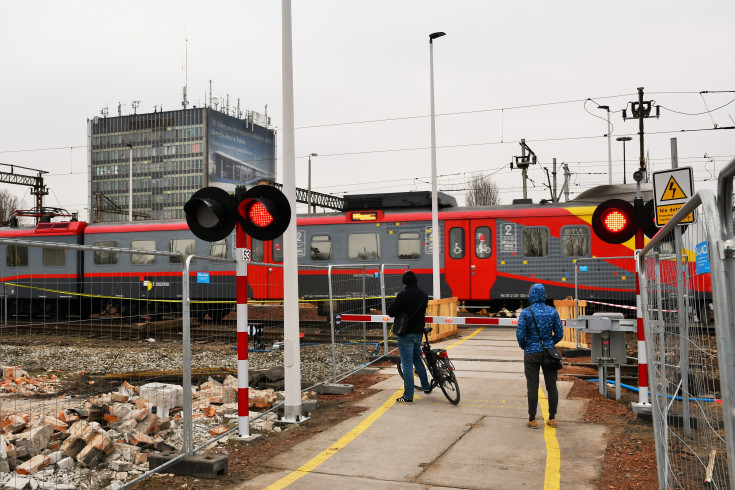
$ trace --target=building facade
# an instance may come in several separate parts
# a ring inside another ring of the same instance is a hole
[[[217,186],[233,192],[236,185],[253,185],[262,179],[276,180],[276,135],[274,130],[267,128],[267,119],[252,111],[241,119],[209,108],[192,108],[173,111],[110,117],[96,117],[88,121],[90,222],[129,220],[129,203],[132,195],[132,209],[135,219],[184,219],[183,205],[197,190],[207,186]],[[132,170],[132,193],[130,187],[131,166]]]

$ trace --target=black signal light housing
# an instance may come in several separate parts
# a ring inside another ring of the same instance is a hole
[[[237,212],[239,222],[245,233],[256,239],[263,241],[273,240],[284,233],[290,223],[291,215],[291,208],[287,198],[283,193],[274,187],[265,185],[259,185],[246,190],[238,188],[236,192]]]
[[[635,234],[638,228],[639,224],[638,214],[633,205],[626,201],[618,199],[611,199],[599,204],[595,210],[592,217],[592,226],[595,233],[600,239],[608,243],[615,244],[619,244],[630,240]]]
[[[188,202],[184,205],[184,209],[188,226],[194,235],[203,240],[213,242],[226,238],[232,231],[236,223],[236,208],[234,198],[222,189],[214,187],[206,187],[194,193]]]

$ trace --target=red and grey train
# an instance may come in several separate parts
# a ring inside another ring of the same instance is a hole
[[[608,244],[597,237],[591,228],[592,215],[598,203],[614,197],[632,201],[636,188],[632,185],[597,186],[564,203],[529,203],[480,207],[457,207],[451,197],[441,195],[439,215],[441,284],[442,297],[454,296],[468,304],[513,310],[523,303],[531,283],[544,283],[549,299],[563,299],[574,294],[575,260],[592,257],[632,257],[629,261],[592,261],[586,273],[579,276],[580,297],[635,305],[635,268],[633,258],[633,240],[620,244]],[[114,302],[116,298],[181,299],[181,265],[177,257],[117,253],[113,248],[172,251],[203,256],[233,257],[235,242],[234,233],[221,242],[210,243],[195,238],[184,221],[147,221],[102,223],[68,222],[39,223],[36,227],[0,228],[0,238],[110,247],[108,251],[86,251],[28,247],[22,243],[0,242],[0,256],[4,256],[2,278],[10,311],[63,315],[67,312],[95,312],[99,304]],[[348,211],[302,215],[297,217],[297,253],[300,266],[354,265],[356,269],[382,263],[395,272],[409,267],[419,276],[420,286],[431,293],[432,275],[432,242],[430,194],[426,192],[354,196],[346,198]],[[199,260],[190,274],[207,273],[207,282],[190,281],[192,300],[232,300],[234,296],[234,264]],[[282,298],[282,273],[279,267],[250,267],[249,272],[249,297],[254,300]],[[301,267],[298,290],[304,298],[326,297],[326,267]],[[266,242],[248,239],[251,261],[276,264],[283,262],[283,243],[281,238]],[[202,305],[193,308],[216,317],[214,308]],[[139,308],[140,300],[124,308]]]

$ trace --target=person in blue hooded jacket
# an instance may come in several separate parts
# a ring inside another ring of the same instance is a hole
[[[556,416],[558,404],[557,371],[543,366],[544,347],[552,347],[563,338],[563,328],[558,312],[552,307],[545,304],[546,298],[545,288],[542,284],[536,283],[529,289],[529,307],[523,309],[519,317],[516,333],[518,344],[524,351],[524,369],[527,382],[528,410],[529,419],[526,426],[534,429],[538,427],[536,416],[538,401],[539,377],[539,368],[543,369],[544,379],[548,394],[549,414],[548,426],[556,427]],[[538,331],[534,323],[534,319],[538,327]]]

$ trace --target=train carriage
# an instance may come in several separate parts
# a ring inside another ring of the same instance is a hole
[[[503,306],[512,310],[521,305],[531,284],[539,282],[545,285],[549,299],[563,299],[575,294],[575,265],[580,261],[590,261],[586,273],[578,276],[579,297],[635,305],[635,266],[633,258],[633,240],[620,244],[604,243],[591,229],[592,214],[599,203],[614,196],[631,202],[635,185],[595,187],[566,203],[520,204],[479,207],[457,207],[451,198],[440,196],[439,220],[441,284],[442,297],[454,296],[462,301],[496,310]],[[328,270],[331,265],[333,274],[367,274],[365,288],[368,293],[381,291],[377,271],[383,264],[389,273],[400,273],[408,267],[417,273],[421,288],[432,291],[432,224],[429,193],[352,196],[347,211],[297,216],[297,255],[299,263],[299,295],[310,300],[329,298]],[[165,308],[180,308],[175,302],[182,297],[181,279],[182,267],[177,257],[100,251],[65,253],[65,263],[34,270],[34,285],[42,278],[49,289],[69,292],[88,298],[98,295],[110,301],[130,299],[127,308],[137,315],[141,299],[172,300]],[[103,223],[41,223],[35,228],[0,228],[0,237],[55,241],[104,247],[166,251],[234,259],[235,233],[220,242],[210,243],[195,238],[183,220]],[[235,298],[234,264],[196,259],[190,272],[192,310],[200,317],[207,313],[216,320],[230,311],[221,304]],[[251,249],[251,264],[248,268],[248,297],[253,300],[282,300],[283,290],[283,237],[264,242],[247,238],[247,247]],[[5,282],[28,280],[11,255],[21,248],[2,245],[0,252],[6,254]],[[53,300],[62,296],[31,288],[13,293],[15,298]],[[47,264],[50,252],[28,250],[28,262]],[[360,291],[332,291],[333,295],[353,296]],[[698,289],[709,287],[706,277],[698,281]],[[685,246],[684,256],[691,259],[691,245]],[[197,273],[204,273],[207,281],[196,281]],[[690,259],[689,276],[694,277],[693,263]],[[611,257],[629,257],[622,260],[605,260]],[[650,189],[644,189],[644,198],[650,197]]]

